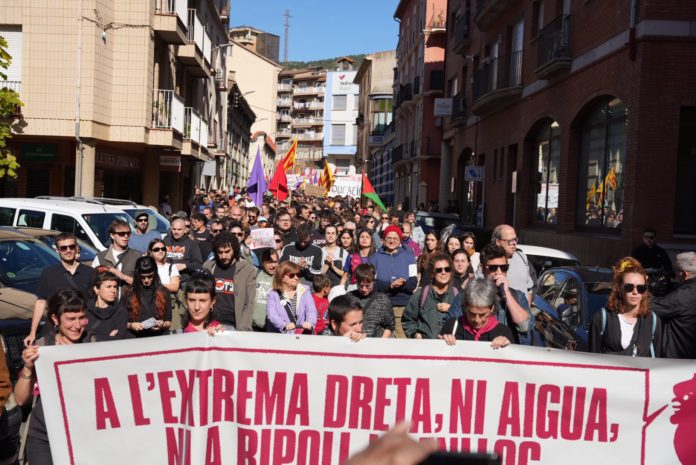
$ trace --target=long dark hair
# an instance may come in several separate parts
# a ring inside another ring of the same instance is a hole
[[[159,278],[157,264],[152,256],[144,256],[137,259],[134,273],[132,286],[124,292],[123,300],[129,303],[129,321],[134,322],[139,321],[140,312],[145,296],[143,292],[145,288],[142,284],[142,275],[148,273],[154,273],[153,286],[154,291],[150,304],[153,300],[155,304],[155,315],[158,320],[163,319],[165,312],[168,293],[162,286]]]

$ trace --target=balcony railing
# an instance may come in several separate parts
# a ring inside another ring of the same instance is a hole
[[[294,95],[307,95],[320,94],[324,94],[325,90],[324,86],[315,86],[301,87],[297,86],[293,90]]]
[[[290,107],[292,104],[292,99],[277,99],[277,106],[280,107]]]
[[[154,89],[153,94],[152,127],[158,129],[175,129],[183,134],[184,130],[184,104],[183,99],[176,94],[173,90],[166,90]]]
[[[200,137],[201,139],[200,144],[203,148],[208,146],[209,134],[209,128],[208,123],[205,119],[201,118],[200,129]]]
[[[292,121],[292,117],[289,115],[283,114],[279,114],[277,118],[278,121],[285,122],[290,122]]]
[[[433,14],[428,22],[427,26],[428,30],[431,34],[437,32],[446,32],[446,10],[435,10]]]
[[[538,58],[536,74],[541,78],[548,76],[556,72],[569,69],[571,65],[570,45],[569,41],[570,37],[570,15],[563,15],[555,19],[545,27],[538,35]]]
[[[408,101],[412,100],[412,87],[411,83],[407,83],[400,86],[397,96],[397,107]]]
[[[474,101],[494,91],[503,89],[520,87],[522,83],[522,63],[523,51],[518,51],[506,56],[501,56],[490,60],[483,64],[474,74],[473,91],[473,97]]]
[[[7,90],[15,92],[21,99],[21,81],[0,81],[0,90]],[[12,110],[12,115],[21,115],[21,106],[15,105]]]
[[[323,119],[321,118],[296,118],[292,121],[293,125],[304,125],[308,126],[315,125],[323,125]]]
[[[471,43],[470,34],[470,18],[469,14],[466,14],[457,18],[455,27],[454,50],[457,53],[465,55]]]
[[[188,24],[187,41],[190,45],[194,43],[198,48],[209,65],[212,63],[212,55],[211,57],[212,50],[211,43],[212,41],[205,27],[202,23],[197,13],[196,9],[189,8],[188,13]]]
[[[293,88],[292,84],[283,83],[279,83],[281,84],[278,84],[278,91],[281,92],[290,92],[294,89]]]
[[[187,12],[187,6],[188,2],[185,0],[155,0],[155,14],[170,15],[177,15],[182,20],[182,24],[186,24]]]
[[[292,134],[290,130],[288,129],[284,129],[282,130],[278,130],[277,133],[277,137],[287,137],[289,138]],[[281,143],[278,146],[279,149],[284,148]],[[285,147],[285,149],[289,148],[289,146],[287,147]]]
[[[201,120],[199,112],[191,107],[185,107],[184,114],[184,123],[183,140],[190,140],[196,143],[200,144],[201,138]]]
[[[299,141],[309,141],[322,140],[323,138],[323,133],[310,132],[307,132],[303,133],[297,133],[293,135],[296,136]]]

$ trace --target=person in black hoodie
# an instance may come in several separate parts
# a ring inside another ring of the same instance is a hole
[[[298,227],[297,234],[297,242],[286,245],[283,249],[281,256],[280,262],[286,261],[290,261],[299,265],[301,269],[300,273],[302,284],[307,285],[311,284],[313,280],[313,276],[321,273],[323,265],[322,261],[323,257],[322,250],[318,247],[311,244],[313,230],[312,225],[308,223],[304,223]]]
[[[200,249],[194,240],[187,236],[186,232],[185,221],[179,218],[171,222],[171,228],[169,233],[163,240],[167,249],[167,259],[176,266],[180,273],[182,285],[188,279],[193,271],[202,266],[202,261]]]
[[[131,336],[127,329],[128,319],[128,311],[117,302],[119,278],[109,271],[100,271],[96,273],[93,288],[93,297],[87,301],[87,316],[88,322],[85,329],[87,337],[96,341],[116,340],[130,338]]]
[[[138,259],[136,263],[133,285],[124,290],[121,302],[126,309],[129,317],[127,327],[135,337],[148,337],[166,334],[171,325],[172,312],[168,289],[160,284],[156,263],[153,257],[146,256]]]

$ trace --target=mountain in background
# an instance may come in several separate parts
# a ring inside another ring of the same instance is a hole
[[[329,71],[335,68],[336,60],[342,57],[336,57],[324,59],[304,62],[302,61],[290,61],[282,66],[284,70],[303,69],[316,67],[320,67]],[[345,55],[354,61],[354,70],[357,70],[360,66],[366,54],[360,54],[356,55]]]

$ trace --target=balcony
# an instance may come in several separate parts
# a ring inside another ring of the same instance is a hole
[[[300,141],[319,141],[323,140],[323,133],[319,132],[306,132],[302,133],[298,133],[292,134]]]
[[[485,31],[512,5],[515,0],[477,0],[477,13],[475,19],[476,24],[480,30]]]
[[[319,148],[314,149],[298,149],[297,156],[298,160],[313,161],[317,161],[323,159],[323,150]]]
[[[277,107],[290,107],[292,104],[292,99],[286,98],[282,98],[284,99],[277,99]]]
[[[411,100],[412,98],[412,87],[411,83],[409,83],[400,85],[397,95],[396,102],[396,107],[400,107],[403,104]]]
[[[446,10],[436,10],[428,22],[425,32],[431,35],[438,34],[442,34],[446,33]]]
[[[187,28],[186,30],[188,10],[187,5],[187,0],[155,0],[155,12],[153,20],[153,28],[156,34],[168,43],[182,45],[186,43]]]
[[[454,45],[453,49],[455,53],[465,56],[471,44],[470,31],[470,18],[468,14],[457,18],[455,26],[455,30]]]
[[[224,23],[228,23],[229,21],[229,6],[228,2],[225,2],[225,3],[221,8],[219,12],[220,20]]]
[[[290,122],[292,122],[292,118],[290,115],[284,114],[279,114],[277,118],[277,121],[289,123]]]
[[[292,92],[293,88],[292,84],[285,83],[281,83],[279,84],[278,85],[278,92]]]
[[[466,123],[467,115],[466,100],[464,91],[459,93],[455,95],[452,99],[452,105],[451,124],[455,126],[464,126]]]
[[[211,53],[211,39],[200,19],[195,9],[188,9],[188,31],[186,39],[186,44],[178,46],[177,57],[180,62],[186,66],[191,74],[196,77],[211,77],[210,64],[212,62]]]
[[[302,95],[323,95],[325,91],[325,86],[314,86],[298,87],[300,86],[293,88],[293,94],[297,96]]]
[[[293,127],[300,127],[323,126],[324,121],[320,118],[296,118],[292,121]]]
[[[522,65],[523,51],[518,51],[506,56],[502,56],[492,59],[481,65],[474,75],[472,113],[479,115],[493,112],[520,99],[522,92]]]
[[[21,81],[0,81],[0,90],[6,90],[15,92],[21,100]],[[21,115],[21,105],[14,105],[10,112],[9,117],[16,117]]]
[[[290,129],[282,129],[277,131],[276,136],[278,138],[290,138],[292,134]],[[284,147],[281,147],[282,144],[279,144],[278,147],[279,150]],[[287,151],[288,146],[287,148],[285,148]]]
[[[230,87],[228,89],[228,81],[225,70],[224,68],[219,68],[215,70],[215,83],[217,91],[226,92]]]
[[[155,131],[150,131],[150,138],[148,143],[151,145],[180,147],[180,142],[178,138],[178,134],[184,134],[184,100],[172,90],[154,89],[153,94],[152,114],[151,121],[151,128]]]
[[[569,45],[570,31],[570,15],[564,15],[558,17],[545,27],[539,34],[537,39],[538,43],[538,62],[535,71],[535,75],[540,79],[546,79],[556,74],[561,73],[570,69],[572,62]]]

